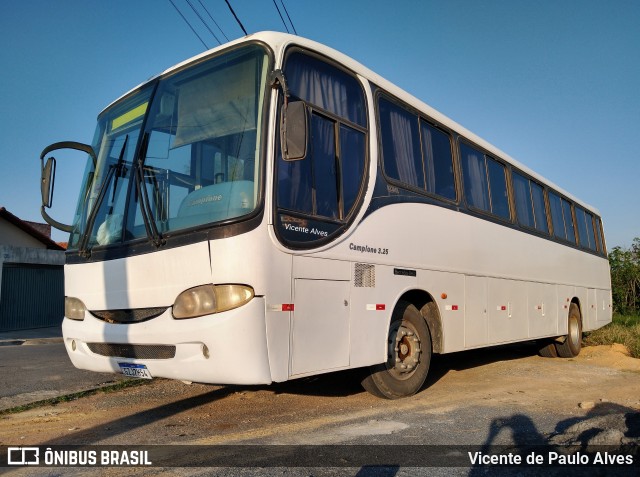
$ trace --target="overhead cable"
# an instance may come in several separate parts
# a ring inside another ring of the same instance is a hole
[[[230,4],[228,0],[225,0],[225,2],[242,30],[246,36],[248,34],[245,28],[241,22]]]
[[[222,43],[216,35],[211,29],[207,23],[200,14],[194,7],[191,1],[190,0],[186,0],[186,1],[189,5],[193,11],[204,25],[207,30],[211,33],[218,43],[219,44],[221,45]]]
[[[196,36],[208,51],[209,48],[202,38],[198,34],[191,24],[178,8],[173,1],[174,0],[169,0],[177,12],[182,18]]]
[[[227,41],[229,41],[229,39],[226,35],[222,29],[213,17],[212,15],[202,1],[203,0],[198,0],[200,4],[207,14],[212,21]]]
[[[294,32],[296,35],[298,34],[296,29],[290,17],[287,9],[284,3],[284,0],[280,0],[281,3],[288,19],[292,27]]]
[[[288,33],[290,33],[289,29],[283,17],[279,7],[278,6],[276,2],[276,0],[273,0],[273,3],[278,12],[279,15],[283,24],[284,25],[287,32]]]

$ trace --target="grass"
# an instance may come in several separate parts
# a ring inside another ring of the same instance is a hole
[[[69,394],[35,402],[7,409],[0,410],[0,416],[1,416],[23,412],[32,409],[52,405],[56,405],[62,402],[66,402],[76,400],[88,396],[100,393],[108,393],[131,387],[149,384],[151,380],[139,379],[133,379],[129,380],[124,380],[114,384],[79,392]]]
[[[614,314],[612,323],[604,327],[589,333],[585,340],[585,344],[590,345],[610,345],[616,343],[625,345],[629,350],[632,357],[636,358],[640,358],[640,316],[618,315]]]

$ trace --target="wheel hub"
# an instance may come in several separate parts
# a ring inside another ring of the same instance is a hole
[[[419,340],[415,331],[406,325],[401,325],[390,333],[389,346],[388,367],[390,372],[400,379],[407,379],[414,372],[420,361],[421,349]]]

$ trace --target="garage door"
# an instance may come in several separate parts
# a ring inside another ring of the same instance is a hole
[[[2,282],[0,294],[0,332],[53,326],[61,325],[64,312],[64,275],[62,266],[53,266],[4,263],[2,269]]]

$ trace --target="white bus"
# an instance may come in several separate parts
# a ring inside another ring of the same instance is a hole
[[[612,321],[610,274],[599,213],[480,138],[346,56],[323,45],[295,36],[266,31],[248,36],[185,61],[130,91],[101,112],[92,145],[67,142],[50,145],[42,152],[42,214],[48,222],[70,232],[65,269],[64,342],[74,366],[88,370],[220,384],[264,384],[350,368],[369,367],[363,386],[378,397],[395,398],[415,394],[424,384],[433,352],[441,354],[507,343],[537,340],[543,355],[569,357],[579,354],[582,334]],[[52,219],[45,210],[52,204],[55,161],[49,153],[60,148],[79,149],[89,154],[73,225],[67,226]]]

